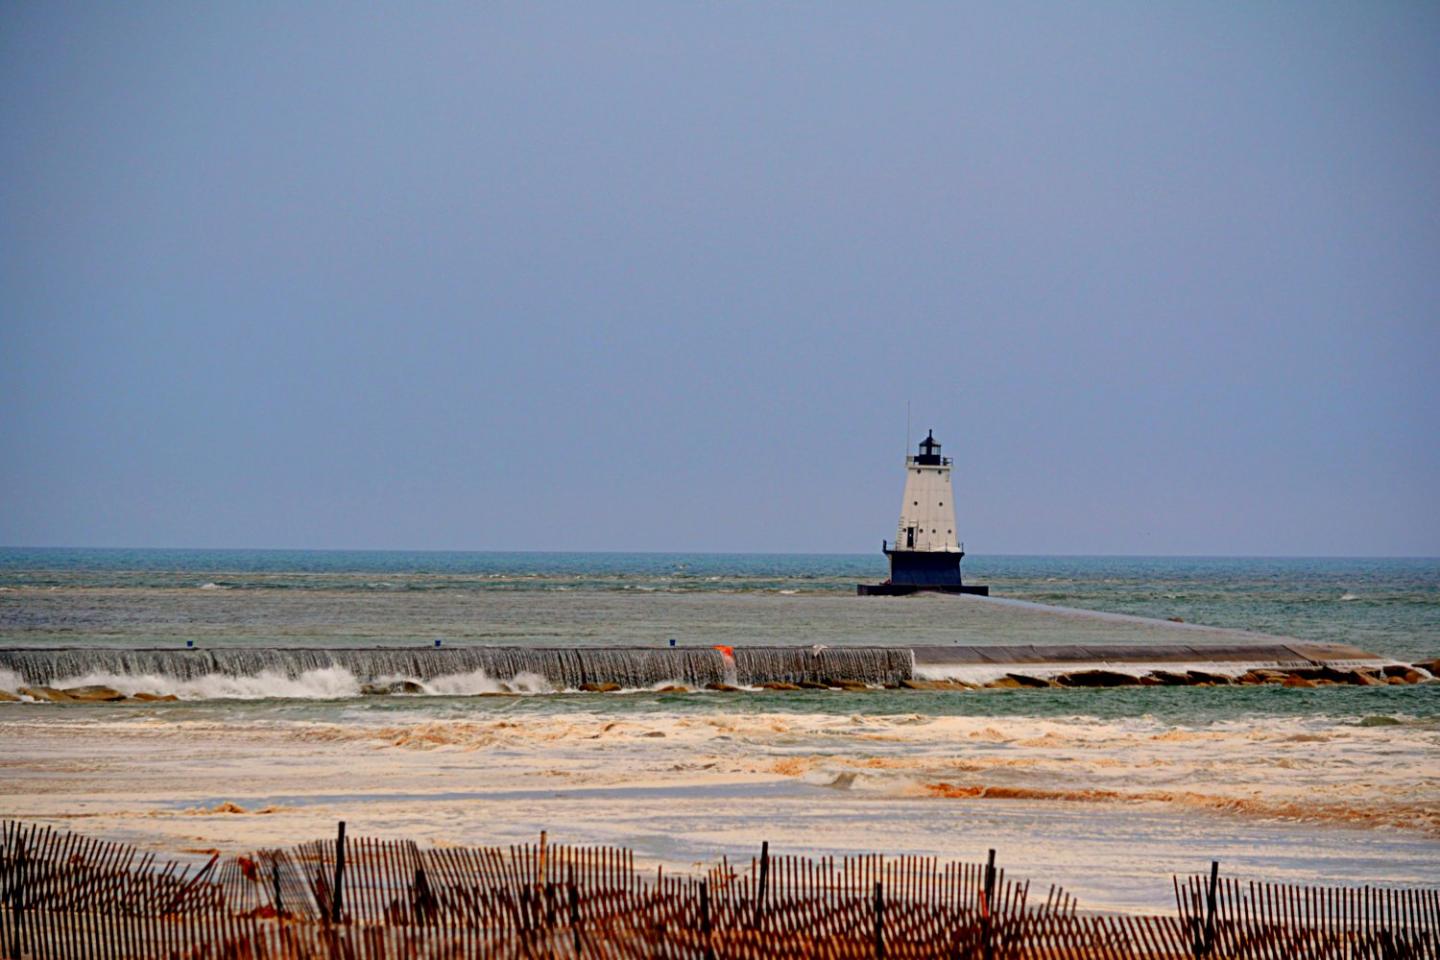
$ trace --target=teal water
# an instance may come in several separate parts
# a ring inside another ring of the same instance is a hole
[[[983,635],[959,632],[947,599],[856,600],[854,584],[884,578],[883,557],[853,555],[624,554],[20,549],[0,549],[0,646],[183,646],[187,639],[206,646],[407,645],[434,642],[567,645],[662,644],[677,631],[686,643],[905,644],[963,642],[1035,642],[1004,620],[986,621]],[[1048,604],[1350,644],[1412,663],[1440,656],[1440,559],[977,557],[965,560],[967,579],[990,584],[996,595]],[[747,710],[898,715],[1151,716],[1171,723],[1203,723],[1242,716],[1325,717],[1341,723],[1434,722],[1440,718],[1440,685],[1397,688],[1145,688],[1106,690],[988,691],[970,695],[882,692],[859,695],[750,693],[743,700]],[[296,690],[204,688],[182,696],[224,699],[234,709],[297,718],[320,715],[338,705],[372,718],[417,708],[413,698],[354,698],[323,676]],[[423,709],[431,715],[590,711],[595,698],[558,694],[540,698],[426,697]],[[731,697],[640,692],[606,699],[605,710],[622,713],[730,711],[737,707]],[[1045,640],[1107,640],[1096,624],[1055,619]]]
[[[99,669],[69,681],[181,696],[179,702],[94,704],[0,703],[10,805],[33,816],[86,814],[87,829],[162,845],[269,844],[321,834],[341,818],[381,834],[489,844],[563,826],[577,842],[622,842],[669,864],[748,849],[757,836],[799,850],[899,850],[965,858],[992,846],[1102,906],[1146,906],[1172,870],[1218,857],[1247,877],[1300,880],[1343,877],[1431,883],[1440,821],[1440,684],[1296,689],[1250,686],[934,691],[899,690],[498,695],[494,678],[462,676],[417,695],[366,696],[344,670],[315,670],[297,678],[110,675]],[[1147,622],[955,597],[855,598],[855,584],[885,577],[883,556],[854,555],[578,554],[0,549],[0,647],[257,647],[489,645],[593,647],[732,644],[847,645],[1200,642],[1218,635],[1167,621],[1350,644],[1410,663],[1440,656],[1440,559],[967,557],[966,577],[1009,599],[1156,619]],[[935,785],[1011,789],[1015,801],[931,795]],[[275,813],[251,819],[194,817],[221,800]]]
[[[266,591],[342,591],[347,593],[548,591],[853,594],[856,582],[883,580],[887,569],[880,555],[547,553],[233,550],[135,550],[0,548],[0,611],[6,610],[6,593],[22,589],[112,588],[130,590],[200,588]],[[1346,643],[1405,659],[1440,657],[1440,558],[1253,558],[976,556],[967,557],[964,566],[967,581],[989,583],[995,595],[1056,605],[1205,624],[1324,642]],[[0,618],[0,642],[14,642],[14,601],[10,597],[11,621]]]
[[[1162,687],[1062,690],[984,690],[964,693],[878,690],[859,694],[807,691],[796,693],[749,692],[735,696],[703,692],[664,694],[644,691],[611,695],[571,694],[519,697],[460,696],[196,700],[150,705],[75,704],[65,706],[65,716],[75,719],[121,716],[175,721],[211,719],[223,703],[223,716],[235,722],[321,721],[362,725],[433,720],[518,720],[528,717],[590,717],[598,713],[619,718],[723,715],[739,711],[756,714],[888,717],[902,723],[909,719],[951,717],[1052,719],[1116,722],[1140,717],[1153,724],[1203,728],[1218,723],[1264,719],[1314,722],[1318,729],[1347,728],[1364,729],[1391,728],[1435,730],[1440,723],[1440,689],[1433,684],[1401,687],[1340,687],[1308,689],[1265,687],[1202,688]]]

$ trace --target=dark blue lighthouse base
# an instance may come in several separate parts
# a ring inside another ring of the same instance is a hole
[[[885,583],[856,585],[858,595],[896,596],[924,592],[989,595],[988,585],[964,585],[961,578],[960,562],[965,553],[904,550],[894,550],[886,548],[884,552],[890,557],[891,577]]]
[[[891,582],[874,584],[857,584],[857,594],[861,596],[901,596],[924,592],[933,592],[955,594],[970,594],[984,596],[989,596],[989,586],[965,584],[943,585],[896,584]]]

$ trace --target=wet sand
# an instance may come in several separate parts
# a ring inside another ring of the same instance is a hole
[[[1229,871],[1261,880],[1440,882],[1440,734],[1429,728],[1325,726],[1302,720],[1277,720],[1261,731],[1241,722],[1200,730],[1132,720],[782,714],[586,713],[439,720],[419,713],[300,721],[134,709],[71,712],[41,705],[9,705],[0,718],[0,814],[63,826],[164,851],[243,850],[325,837],[342,818],[354,834],[409,838],[436,845],[520,842],[547,830],[556,841],[634,846],[644,862],[682,870],[723,855],[748,857],[762,839],[778,851],[824,854],[880,850],[974,860],[992,846],[1015,872],[1066,886],[1094,908],[1149,910],[1166,907],[1169,874],[1202,870],[1217,857]]]

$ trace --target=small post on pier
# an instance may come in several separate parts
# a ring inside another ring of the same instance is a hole
[[[877,880],[874,885],[874,955],[878,960],[882,960],[885,956],[883,883]]]
[[[24,908],[24,891],[26,852],[24,840],[17,828],[15,836],[18,846],[15,858],[13,880],[11,888],[12,910],[12,934],[9,955],[12,960],[21,960],[23,912]]]
[[[346,824],[343,820],[338,823],[338,830],[336,842],[336,862],[332,894],[331,915],[331,922],[337,924],[341,922],[343,907],[343,878],[345,866],[346,840]]]
[[[752,926],[758,927],[760,923],[766,901],[767,893],[769,869],[768,840],[762,842],[762,847],[760,861],[757,894]]]

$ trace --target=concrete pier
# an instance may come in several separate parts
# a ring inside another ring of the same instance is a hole
[[[1391,660],[1350,645],[1286,641],[1269,643],[1121,644],[1037,644],[994,646],[975,645],[921,646],[913,648],[915,667],[956,665],[999,666],[1142,664],[1241,664],[1279,669],[1302,669],[1321,666],[1348,668],[1382,666]]]
[[[1281,671],[1382,669],[1391,661],[1351,646],[1274,642],[1270,643],[953,645],[947,646],[725,646],[677,648],[629,647],[528,647],[469,645],[440,648],[381,646],[361,648],[219,648],[208,650],[109,648],[0,648],[0,668],[21,684],[14,692],[74,685],[80,677],[99,677],[117,689],[133,685],[133,677],[192,684],[208,677],[249,678],[272,677],[299,680],[316,672],[343,671],[358,684],[409,682],[425,693],[423,685],[448,677],[478,675],[500,684],[537,677],[551,690],[642,689],[680,683],[689,687],[780,684],[891,686],[915,679],[985,680],[1010,672],[1049,674],[1080,670],[1119,670],[1134,675],[1177,668],[1233,674],[1265,669]]]

